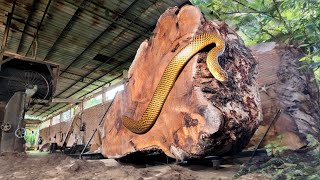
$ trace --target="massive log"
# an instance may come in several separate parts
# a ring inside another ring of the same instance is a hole
[[[260,99],[255,77],[257,63],[236,33],[224,23],[205,20],[198,8],[188,5],[180,9],[176,7],[168,9],[160,18],[151,38],[142,43],[129,70],[129,81],[125,86],[125,90],[117,94],[114,102],[106,116],[101,128],[102,148],[102,155],[111,158],[118,158],[134,152],[160,149],[169,156],[178,159],[197,158],[209,155],[218,155],[236,153],[240,151],[246,146],[262,118],[260,104]],[[192,57],[180,74],[166,100],[158,119],[150,131],[144,134],[134,134],[124,127],[122,123],[122,115],[139,120],[149,103],[165,69],[174,56],[195,36],[204,32],[217,32],[225,40],[226,46],[225,52],[219,59],[221,65],[228,74],[228,81],[223,83],[216,81],[208,70],[205,61],[206,51]]]
[[[303,68],[303,64],[300,60],[303,55],[300,49],[287,45],[280,45],[274,42],[268,42],[251,46],[252,53],[259,63],[258,71],[257,82],[260,87],[261,103],[263,115],[263,120],[252,139],[250,144],[255,146],[264,134],[277,110],[281,108],[282,112],[278,119],[274,122],[262,144],[263,145],[267,144],[276,139],[277,136],[282,135],[283,139],[280,146],[284,146],[289,149],[298,149],[307,145],[308,144],[306,136],[309,134],[317,138],[319,134],[319,122],[320,116],[319,101],[319,93],[316,80],[313,71],[307,68]]]

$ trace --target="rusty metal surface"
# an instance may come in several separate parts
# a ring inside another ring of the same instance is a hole
[[[159,17],[167,8],[183,4],[186,0],[110,0],[106,1],[96,0],[53,0],[50,4],[48,0],[17,0],[11,24],[7,43],[7,47],[9,51],[25,55],[30,47],[34,39],[33,35],[38,31],[38,43],[37,60],[60,64],[60,76],[55,97],[66,98],[64,97],[79,98],[96,91],[108,83],[114,83],[118,81],[117,77],[121,74],[124,69],[128,69],[139,45],[143,41],[152,34],[152,31]],[[0,0],[0,38],[2,38],[6,26],[7,14],[11,11],[13,0]],[[66,105],[62,103],[54,103],[48,107],[44,107],[40,105],[35,106],[27,114],[44,117]],[[109,58],[107,62],[101,62],[93,59],[97,54],[101,54]],[[40,27],[38,27],[41,21],[42,17],[44,17]],[[48,9],[47,13],[43,16],[46,8]],[[32,54],[30,50],[28,57]]]
[[[4,119],[5,108],[5,104],[1,102],[0,103],[0,125],[3,123]],[[1,145],[2,131],[0,127],[0,147]]]
[[[3,152],[12,152],[16,151],[19,152],[23,152],[24,150],[23,146],[24,144],[24,138],[20,139],[18,139],[15,135],[15,131],[18,127],[24,110],[25,94],[20,92],[16,92],[18,93],[15,93],[7,104],[5,109],[4,122],[5,123],[9,123],[11,126],[10,130],[6,132],[2,132],[0,151]]]

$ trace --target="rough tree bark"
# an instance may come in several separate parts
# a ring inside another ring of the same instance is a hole
[[[283,140],[281,145],[285,146],[290,149],[298,149],[307,145],[306,135],[310,134],[317,138],[319,133],[319,121],[320,117],[319,104],[319,92],[313,72],[307,68],[302,68],[304,64],[298,60],[304,56],[299,49],[285,45],[278,45],[272,41],[268,43],[263,43],[252,46],[251,49],[253,54],[259,63],[259,70],[257,81],[260,86],[260,93],[262,102],[263,122],[252,139],[252,145],[256,144],[268,127],[268,125],[278,109],[282,109],[282,112],[277,120],[272,126],[263,144],[266,144],[273,140],[279,135],[283,135]]]
[[[301,138],[305,140],[305,135],[308,134],[315,135],[313,136],[317,137],[319,133],[319,121],[320,117],[319,106],[319,95],[314,76],[313,72],[308,70],[307,68],[302,68],[302,63],[298,60],[302,57],[302,53],[298,49],[287,47],[283,48],[280,48],[279,51],[282,61],[278,72],[279,82],[278,81],[276,92],[278,92],[278,96],[280,105],[280,107],[285,110],[285,114],[295,121],[295,127],[297,134]]]
[[[224,23],[207,21],[196,7],[187,5],[180,9],[176,7],[168,9],[160,18],[151,38],[142,43],[129,70],[129,80],[124,91],[118,93],[112,106],[106,116],[101,128],[102,146],[102,155],[111,158],[118,158],[134,152],[160,149],[169,156],[177,159],[196,158],[211,155],[229,154],[239,152],[246,146],[262,118],[259,94],[255,79],[256,62],[235,32]],[[204,32],[218,32],[226,42],[226,49],[219,62],[227,72],[229,78],[226,83],[221,83],[214,79],[206,67],[205,58],[206,53],[201,53],[193,57],[188,63],[179,76],[172,89],[155,124],[149,132],[141,135],[132,133],[123,126],[121,118],[123,114],[138,120],[142,115],[149,103],[164,71],[171,59],[196,35]]]

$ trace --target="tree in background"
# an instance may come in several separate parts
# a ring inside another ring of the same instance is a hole
[[[320,0],[211,0],[191,0],[193,4],[198,6],[205,15],[210,19],[216,19],[224,21],[230,26],[237,31],[244,41],[246,45],[252,45],[257,43],[274,41],[280,44],[285,44],[277,49],[280,57],[280,64],[277,73],[278,80],[274,87],[275,98],[272,101],[271,106],[283,110],[274,126],[274,131],[281,135],[285,139],[281,143],[278,137],[273,141],[269,141],[269,143],[265,148],[272,151],[272,155],[280,155],[284,147],[280,145],[283,142],[298,148],[308,146],[313,148],[318,147],[318,148],[311,153],[312,160],[305,159],[303,153],[299,156],[294,156],[295,159],[281,155],[285,163],[294,164],[299,164],[296,169],[285,165],[281,169],[276,168],[272,170],[272,167],[267,165],[269,161],[264,164],[267,170],[260,167],[258,172],[262,172],[271,179],[320,179],[319,168],[319,135],[320,130],[319,87],[316,87],[312,70],[319,85],[320,80]],[[238,172],[253,172],[252,169],[260,166],[255,163],[251,166],[246,167]],[[270,117],[266,116],[268,108],[266,102],[265,104],[264,121],[268,121]],[[295,54],[290,51],[298,46],[301,50]],[[265,126],[262,122],[260,127]],[[260,131],[264,133],[265,129]],[[301,174],[294,173],[301,172]]]
[[[217,19],[225,21],[234,29],[235,29],[245,42],[246,45],[250,45],[262,42],[273,41],[280,43],[284,43],[298,47],[300,47],[305,56],[300,60],[306,63],[306,66],[314,70],[318,83],[320,80],[320,8],[320,0],[226,0],[222,1],[218,0],[191,0],[192,3],[198,6],[209,19]]]
[[[35,146],[37,141],[36,141],[38,137],[39,132],[35,130],[26,129],[26,134],[25,139],[27,143],[29,143],[30,146]]]

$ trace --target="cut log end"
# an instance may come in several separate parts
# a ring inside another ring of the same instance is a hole
[[[208,21],[204,18],[199,10],[195,7],[187,5],[180,9],[176,8],[168,9],[160,18],[154,31],[154,35],[149,40],[142,43],[129,70],[129,80],[124,91],[118,94],[104,121],[102,128],[102,152],[105,157],[116,158],[124,156],[131,153],[153,149],[160,149],[169,156],[178,159],[235,153],[241,151],[247,144],[261,120],[260,99],[255,79],[255,72],[256,62],[239,37],[224,23]],[[207,53],[202,52],[190,59],[180,74],[173,86],[153,127],[145,134],[134,134],[122,125],[122,115],[135,119],[140,119],[147,107],[159,83],[164,71],[174,56],[191,41],[193,37],[204,32],[217,32],[225,41],[225,51],[219,59],[220,64],[228,75],[228,81],[220,82],[214,78],[208,69],[205,60]]]

